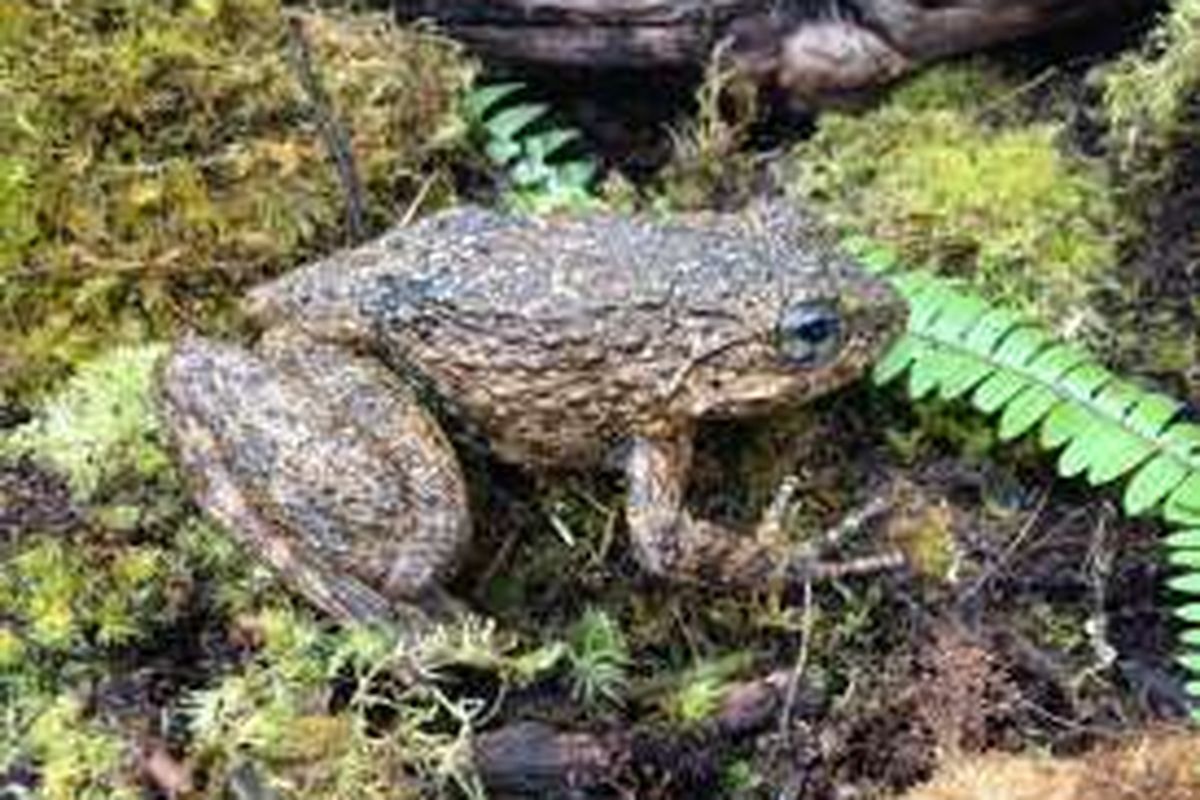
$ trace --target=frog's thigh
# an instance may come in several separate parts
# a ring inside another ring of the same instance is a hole
[[[391,600],[417,598],[453,567],[470,531],[465,488],[453,451],[437,426],[402,384],[377,363],[326,345],[282,333],[267,341],[260,356],[228,345],[193,339],[179,344],[164,369],[163,400],[185,469],[200,479],[199,500],[204,507],[248,541],[315,602],[342,617],[360,618],[312,586],[313,580],[327,587],[354,586],[356,595],[374,592]],[[293,561],[308,567],[309,580],[292,572]]]

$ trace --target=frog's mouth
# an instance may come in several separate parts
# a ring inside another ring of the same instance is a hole
[[[734,417],[762,414],[787,406],[800,404],[853,383],[866,372],[905,323],[906,308],[889,287],[884,287],[883,303],[839,304],[833,301],[807,301],[790,305],[779,317],[780,323],[771,335],[731,339],[693,358],[671,382],[669,396],[683,401],[693,416]]]

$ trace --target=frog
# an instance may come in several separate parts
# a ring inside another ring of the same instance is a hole
[[[190,334],[174,343],[159,372],[157,404],[194,502],[311,603],[337,620],[388,625],[409,613],[444,608],[445,590],[471,541],[472,513],[461,459],[444,422],[462,422],[487,443],[491,457],[532,471],[618,469],[625,477],[624,520],[634,558],[654,578],[738,591],[894,566],[901,556],[890,552],[842,563],[785,536],[773,511],[752,531],[691,513],[685,497],[695,438],[707,420],[753,418],[811,402],[860,378],[904,325],[906,306],[890,285],[840,250],[809,210],[779,199],[738,211],[668,216],[595,211],[534,217],[468,205],[430,214],[250,289],[242,304],[257,334],[248,345]]]

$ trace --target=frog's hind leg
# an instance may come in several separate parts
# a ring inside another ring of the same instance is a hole
[[[788,501],[785,493],[769,509],[755,536],[745,536],[710,521],[693,518],[683,504],[691,456],[692,441],[689,433],[668,437],[635,439],[625,464],[628,483],[627,520],[637,558],[648,571],[668,579],[757,589],[774,583],[801,583],[897,568],[905,564],[902,554],[891,552],[846,561],[824,560],[824,552],[838,541],[846,525],[834,529],[818,545],[798,546],[784,541],[779,520]]]
[[[184,472],[188,475],[198,503],[313,603],[343,621],[380,623],[413,618],[413,608],[441,595],[438,581],[454,566],[470,531],[465,485],[451,446],[405,385],[372,360],[289,332],[269,336],[258,353],[193,337],[178,344],[163,367],[160,404]]]

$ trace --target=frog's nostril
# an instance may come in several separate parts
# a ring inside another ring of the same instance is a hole
[[[842,316],[835,304],[827,301],[803,301],[787,306],[780,316],[776,329],[776,348],[785,362],[795,367],[813,367],[823,365],[832,359],[840,349],[842,337]]]

